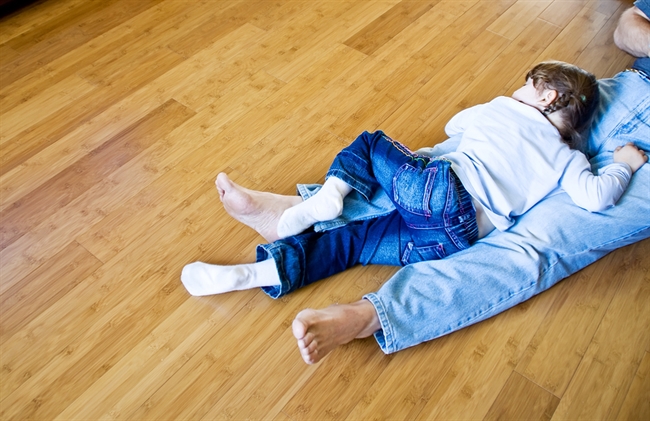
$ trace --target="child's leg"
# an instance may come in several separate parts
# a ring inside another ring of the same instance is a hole
[[[467,238],[456,241],[458,247],[463,248],[474,240],[475,212],[469,195],[453,172],[449,161],[417,155],[401,144],[391,139],[381,132],[361,134],[353,143],[338,154],[333,163],[328,174],[344,181],[367,198],[378,188],[383,189],[408,227],[413,230],[413,235],[421,240],[421,244],[428,243],[426,231],[442,229],[449,230],[458,226],[467,226]]]
[[[316,223],[316,222],[327,221],[331,220],[341,215],[343,208],[343,198],[352,191],[352,188],[345,182],[335,177],[329,177],[325,182],[322,188],[315,195],[303,202],[284,211],[278,222],[277,233],[280,238],[285,238],[290,236],[299,234]]]
[[[181,279],[186,288],[191,295],[198,296],[213,295],[237,290],[241,290],[278,285],[280,284],[280,278],[273,258],[256,263],[228,266],[220,266],[197,262],[186,265],[182,270]]]
[[[286,294],[320,280],[344,271],[357,265],[376,264],[401,266],[404,243],[399,235],[407,231],[400,225],[401,219],[396,211],[388,215],[364,221],[354,222],[332,230],[321,232],[307,232],[303,234],[282,239],[270,244],[258,245],[257,260],[267,259],[270,255],[277,264],[281,285],[262,288],[271,298],[278,298]]]
[[[380,180],[376,179],[374,172],[375,160],[385,167],[386,163],[390,164],[389,174],[394,173],[405,163],[415,160],[430,162],[428,158],[418,157],[404,147],[378,131],[374,133],[364,132],[350,145],[341,151],[334,160],[322,189],[315,195],[302,203],[284,211],[279,221],[277,231],[280,238],[296,235],[318,222],[331,220],[341,215],[343,207],[343,198],[354,188],[367,198],[376,189],[383,186]]]

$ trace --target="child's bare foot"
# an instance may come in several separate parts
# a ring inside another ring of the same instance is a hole
[[[301,355],[306,363],[313,364],[318,362],[331,351],[337,347],[358,338],[368,337],[381,328],[375,308],[370,301],[362,300],[350,304],[335,305],[319,310],[307,309],[300,312],[296,317],[292,325],[293,333],[297,340]]]
[[[240,222],[254,229],[269,242],[279,239],[277,232],[278,221],[283,212],[287,209],[302,202],[302,198],[298,196],[288,196],[251,190],[245,188],[235,183],[224,173],[217,175],[216,184],[220,198],[228,214]]]

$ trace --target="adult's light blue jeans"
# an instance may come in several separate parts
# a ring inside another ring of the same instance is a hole
[[[562,279],[578,271],[616,249],[650,236],[650,165],[646,164],[635,173],[627,190],[615,207],[599,213],[591,213],[576,206],[565,193],[559,192],[543,200],[524,215],[507,232],[495,232],[475,243],[472,247],[441,260],[416,263],[402,268],[376,292],[364,296],[375,306],[382,328],[374,335],[384,353],[392,353],[433,339],[486,319],[516,305],[549,288]],[[638,73],[623,72],[610,79],[600,80],[601,103],[587,138],[586,152],[595,170],[611,162],[614,149],[631,141],[650,152],[650,79]],[[316,229],[327,229],[332,225],[358,219],[371,218],[390,210],[390,206],[380,194],[364,205],[363,198],[351,196],[345,205],[343,218],[326,226],[320,225]],[[450,139],[427,152],[437,156],[455,149],[459,139]],[[302,185],[297,189],[305,198],[317,190],[312,186]]]

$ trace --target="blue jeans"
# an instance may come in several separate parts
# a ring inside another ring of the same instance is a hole
[[[494,232],[468,249],[441,260],[417,263],[402,268],[376,292],[364,296],[374,305],[382,327],[374,336],[384,353],[392,353],[444,335],[488,318],[512,307],[549,288],[562,279],[576,272],[618,248],[650,237],[650,164],[645,164],[635,173],[627,190],[615,207],[599,213],[591,213],[576,206],[565,193],[560,192],[542,201],[524,215],[507,232]],[[613,78],[600,80],[601,102],[587,139],[587,153],[595,170],[611,162],[613,149],[630,141],[646,151],[650,151],[650,78],[631,72],[621,72]],[[455,149],[458,139],[451,139],[432,149],[431,154],[441,154]],[[359,200],[355,205],[345,208],[355,212],[354,218],[364,217]],[[369,207],[372,215],[380,215],[390,208]],[[303,187],[299,191],[311,194],[313,190]]]
[[[394,210],[383,216],[356,222],[325,232],[310,232],[280,240],[268,245],[258,245],[258,261],[274,257],[281,281],[281,286],[264,288],[265,292],[275,298],[316,281],[343,271],[355,265],[377,264],[402,266],[413,263],[438,259],[467,248],[477,240],[478,234],[475,211],[469,195],[453,172],[449,161],[416,155],[381,132],[369,133],[365,132],[337,155],[327,176],[335,176],[349,184],[367,200],[379,189],[383,190],[393,202]]]

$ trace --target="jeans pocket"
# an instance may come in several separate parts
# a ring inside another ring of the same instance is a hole
[[[446,257],[446,253],[443,244],[440,243],[432,245],[419,247],[415,246],[413,242],[409,242],[406,247],[402,255],[402,259],[401,260],[404,265],[425,261],[438,260]]]
[[[399,168],[393,179],[393,197],[395,204],[413,214],[427,217],[431,216],[430,201],[438,169],[435,165],[431,167],[419,168],[413,166],[409,163],[404,165]]]

